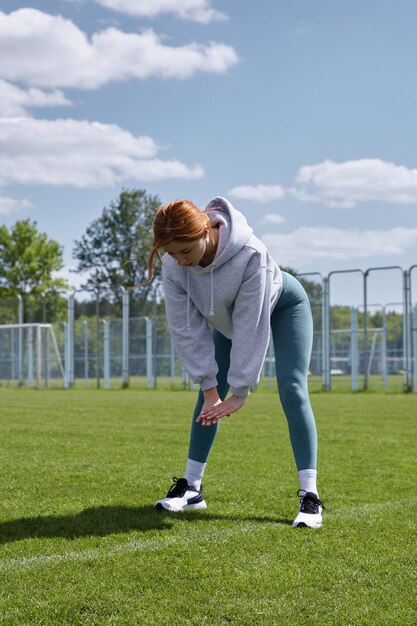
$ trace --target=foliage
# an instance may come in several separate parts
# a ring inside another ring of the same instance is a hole
[[[91,223],[80,240],[74,243],[73,257],[78,260],[77,272],[88,272],[88,277],[82,285],[84,289],[98,292],[101,298],[106,298],[114,302],[120,300],[122,288],[131,289],[138,285],[143,286],[134,293],[141,300],[145,300],[152,288],[152,282],[148,285],[142,285],[146,282],[148,260],[153,236],[152,231],[152,223],[156,208],[160,205],[159,197],[149,195],[143,190],[123,190],[117,199],[110,202],[109,206],[103,209],[102,215]],[[156,267],[155,276],[156,280],[160,270]]]
[[[385,316],[385,320],[387,335],[387,342],[391,344],[402,345],[403,323],[403,315],[395,311],[388,311]],[[333,305],[330,308],[330,321],[331,329],[350,329],[351,323],[351,306]],[[368,329],[382,329],[384,320],[381,311],[368,311],[367,319]],[[358,329],[363,329],[364,325],[364,310],[357,312]]]
[[[38,232],[36,222],[27,219],[18,221],[10,231],[5,225],[0,227],[0,283],[2,294],[12,294],[43,293],[51,289],[63,289],[67,287],[66,282],[62,279],[53,278],[52,273],[61,269],[63,264],[63,250],[59,243],[49,239],[45,233]]]
[[[0,296],[8,298],[0,311],[0,317],[7,319],[13,317],[16,321],[17,295],[21,296],[24,302],[25,319],[28,319],[27,310],[30,298],[37,298],[36,308],[38,317],[42,304],[42,298],[48,294],[67,288],[67,282],[61,278],[53,278],[53,272],[60,270],[63,264],[63,250],[59,243],[51,239],[44,233],[40,233],[37,228],[36,222],[27,219],[16,222],[10,230],[4,225],[0,227]],[[55,305],[53,309],[53,315],[57,310],[59,296],[55,293]]]
[[[0,623],[13,625],[149,624],[189,626],[200,624],[331,626],[335,624],[414,625],[417,606],[415,590],[415,497],[410,490],[410,467],[414,464],[416,431],[415,398],[410,394],[316,394],[312,397],[320,438],[320,496],[326,505],[323,528],[317,532],[290,528],[297,508],[297,479],[285,420],[276,395],[254,393],[240,412],[224,419],[204,477],[208,511],[168,515],[155,510],[152,503],[167,492],[172,475],[183,470],[195,393],[76,390],[35,391],[0,389],[0,455],[2,459],[0,530]]]

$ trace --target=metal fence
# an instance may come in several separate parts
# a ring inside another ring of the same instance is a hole
[[[397,266],[332,272],[323,278],[320,273],[299,274],[300,279],[314,280],[320,288],[321,301],[312,303],[314,323],[313,351],[310,366],[311,384],[322,390],[349,388],[353,390],[378,388],[389,390],[417,391],[417,304],[413,303],[412,284],[417,275],[414,264],[407,272]],[[48,304],[46,297],[26,318],[32,323],[50,323],[63,366],[59,369],[48,351],[52,344],[35,346],[24,341],[19,349],[8,338],[7,328],[0,328],[0,384],[39,386],[39,380],[46,386],[64,385],[67,389],[76,386],[129,387],[191,386],[189,376],[182,368],[173,346],[165,317],[158,315],[132,317],[129,293],[124,291],[120,318],[101,315],[98,305],[94,315],[84,319],[76,318],[77,294],[73,291],[67,299],[64,323],[47,320]],[[401,298],[397,302],[371,303],[369,299],[369,278],[372,273],[393,271],[398,277]],[[344,306],[332,304],[332,297],[337,281],[353,274],[358,278],[361,291],[361,304],[347,307],[348,313],[341,326],[336,314]],[[24,316],[22,299],[18,297],[2,303],[8,317],[2,322],[23,324]],[[271,344],[265,360],[260,385],[275,385],[275,366],[273,349]],[[370,325],[370,316],[378,312],[379,326]],[[43,368],[40,375],[33,376],[35,360]],[[35,350],[43,350],[43,356]]]

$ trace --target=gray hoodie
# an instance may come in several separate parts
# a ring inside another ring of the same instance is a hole
[[[219,239],[216,255],[212,263],[204,268],[200,266],[194,267],[179,266],[170,255],[164,254],[162,272],[168,322],[175,348],[186,370],[203,391],[217,386],[216,375],[218,371],[210,327],[214,327],[232,342],[228,380],[232,394],[245,397],[258,382],[268,345],[270,334],[270,316],[282,290],[282,274],[262,242],[254,235],[244,216],[224,198],[216,197],[206,207],[212,226],[219,225]]]

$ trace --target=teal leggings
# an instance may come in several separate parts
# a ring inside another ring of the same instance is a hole
[[[275,354],[276,372],[280,400],[288,423],[290,438],[298,471],[305,469],[316,469],[317,459],[317,436],[314,416],[308,396],[307,376],[312,347],[313,329],[311,310],[308,298],[302,285],[291,275],[283,272],[283,290],[271,316],[271,328]],[[200,390],[193,417],[188,458],[205,463],[220,425],[205,427],[195,421],[202,410],[204,399]],[[230,353],[232,342],[216,330],[212,332],[215,349],[215,356],[219,369],[217,377],[219,397],[224,400],[229,390],[227,376],[230,364]]]

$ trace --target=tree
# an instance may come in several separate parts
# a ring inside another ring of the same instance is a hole
[[[53,272],[61,269],[63,265],[63,249],[58,242],[48,238],[47,234],[38,232],[36,221],[26,220],[17,221],[10,231],[5,225],[0,227],[0,295],[4,297],[20,295],[23,299],[24,304],[25,318],[27,320],[28,303],[30,298],[35,298],[36,303],[32,302],[32,312],[34,317],[39,317],[41,297],[52,291],[67,289],[67,283],[63,278],[53,278]]]
[[[142,301],[146,299],[152,286],[152,282],[146,286],[148,259],[153,238],[152,225],[155,212],[160,203],[159,197],[149,195],[143,190],[123,190],[118,198],[110,203],[108,207],[103,209],[102,215],[91,223],[80,240],[74,243],[73,258],[78,259],[77,272],[87,271],[89,275],[81,288],[100,293],[100,297],[106,297],[113,301],[119,300],[121,295],[121,287],[129,289],[139,285],[139,297]],[[155,267],[154,281],[160,273],[159,268]]]

